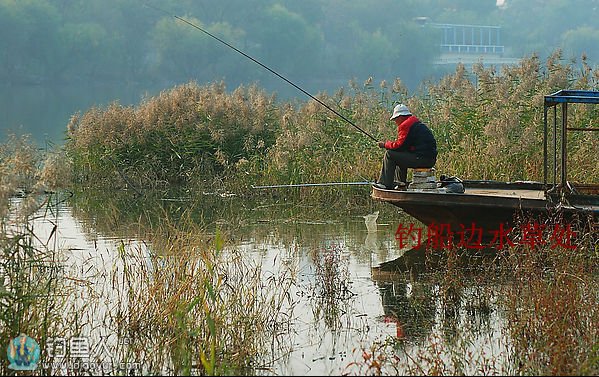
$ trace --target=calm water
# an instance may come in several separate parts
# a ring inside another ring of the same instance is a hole
[[[501,371],[509,341],[503,333],[503,321],[496,305],[497,287],[486,285],[482,279],[465,280],[454,302],[448,304],[442,273],[379,273],[372,268],[401,256],[406,250],[399,247],[394,235],[399,223],[415,223],[411,218],[395,210],[373,204],[368,210],[349,211],[340,216],[330,210],[265,201],[241,206],[236,198],[219,198],[212,195],[206,209],[210,227],[235,228],[234,238],[226,247],[240,251],[261,266],[264,278],[293,270],[294,281],[291,292],[295,305],[290,315],[292,328],[284,344],[258,373],[268,375],[328,375],[373,373],[365,362],[364,352],[390,357],[380,369],[387,374],[406,373],[421,374],[435,356],[450,363],[457,358],[462,359],[460,369],[468,374],[480,374],[480,365],[492,363]],[[83,331],[94,347],[101,345],[109,349],[123,340],[114,334],[114,324],[106,320],[106,314],[114,310],[116,300],[121,308],[127,306],[127,295],[122,292],[124,261],[129,258],[130,265],[145,271],[153,269],[148,245],[135,235],[135,227],[115,221],[120,215],[99,209],[97,214],[64,203],[52,215],[47,215],[35,224],[36,234],[60,250],[66,276],[80,285],[70,304],[87,324]],[[334,267],[337,290],[332,301],[323,295],[322,260]],[[365,216],[380,210],[375,227],[368,230]],[[218,210],[222,208],[236,208],[235,215],[228,217]],[[185,201],[172,200],[170,204],[178,208],[185,206]],[[128,257],[123,259],[123,250],[128,250]],[[57,232],[51,233],[55,224]]]
[[[159,88],[148,88],[115,83],[113,84],[97,84],[64,86],[60,85],[50,86],[37,85],[21,86],[14,85],[10,86],[0,84],[0,138],[4,138],[9,133],[19,135],[31,135],[34,142],[43,147],[47,145],[62,145],[66,134],[67,125],[72,115],[78,112],[84,113],[93,106],[104,107],[113,102],[117,102],[125,106],[139,103],[143,97],[155,95],[159,92]]]

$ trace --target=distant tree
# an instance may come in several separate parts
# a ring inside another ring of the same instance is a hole
[[[418,0],[410,3],[410,6],[417,12],[419,17],[427,17],[431,22],[442,23],[461,24],[484,25],[492,24],[495,13],[498,9],[496,5],[496,0],[481,0],[477,1],[467,0]]]
[[[393,60],[397,57],[397,52],[394,43],[385,35],[379,30],[372,33],[362,31],[358,33],[359,38],[356,41],[355,48],[353,48],[354,55],[354,59],[351,60],[353,68],[352,70],[353,76],[362,79],[377,75],[379,79],[391,76],[394,72]]]
[[[48,77],[48,69],[55,61],[54,50],[57,45],[57,31],[61,18],[56,9],[47,0],[23,0],[17,1],[1,0],[0,5],[1,34],[0,43],[1,50],[0,55],[0,62],[4,62],[3,69],[8,80],[32,80],[36,81]]]
[[[68,23],[62,26],[59,31],[60,37],[60,43],[56,45],[60,50],[60,57],[56,62],[53,76],[57,78],[61,78],[67,81],[95,78],[106,77],[104,70],[112,65],[114,54],[109,54],[112,45],[109,34],[100,24],[90,22],[88,23]]]
[[[303,17],[296,13],[290,11],[282,5],[276,3],[264,11],[255,30],[256,53],[266,65],[271,67],[285,75],[293,73],[297,77],[308,77],[313,74],[316,65],[320,64],[323,51],[323,38],[319,29],[314,25],[309,24]]]
[[[24,36],[22,33],[15,33],[18,28],[19,21],[16,16],[17,10],[14,2],[2,0],[0,4],[0,65],[2,68],[0,71],[0,77],[6,82],[9,78],[14,77],[18,60],[14,59],[14,54]]]
[[[226,71],[219,66],[225,57],[230,57],[231,51],[217,41],[186,23],[170,18],[162,18],[156,25],[151,33],[151,44],[152,52],[149,65],[151,72],[156,75],[163,75],[167,81],[176,82],[192,80],[203,81],[213,81],[226,75]],[[223,23],[206,26],[197,18],[185,17],[189,22],[231,44],[235,45],[240,38],[241,32],[232,28],[229,24]]]
[[[310,81],[316,89],[334,90],[354,79],[401,77],[405,83],[416,85],[432,72],[432,64],[438,51],[439,37],[423,21],[498,26],[502,27],[500,44],[505,45],[507,56],[525,56],[535,53],[542,59],[561,46],[566,56],[579,57],[584,52],[592,65],[596,60],[596,21],[599,17],[599,0],[505,0],[505,6],[497,7],[496,0],[378,0],[374,2],[359,0],[229,0],[223,1],[165,0],[152,2],[159,10],[135,1],[125,0],[0,0],[0,76],[5,82],[18,80],[34,82],[57,78],[65,80],[149,82],[177,83],[191,79],[210,81],[225,79],[229,87],[252,82],[282,82],[260,67],[189,26],[166,14],[189,17],[235,46],[298,83]]]
[[[595,0],[508,0],[504,9],[500,12],[501,22],[504,27],[504,43],[513,49],[513,54],[517,56],[523,56],[535,53],[543,59],[551,54],[560,46],[562,35],[569,30],[581,26],[576,22],[582,17],[590,20],[589,16],[594,13],[598,16],[597,11],[593,9],[592,4],[599,5]],[[580,6],[572,6],[576,3]]]
[[[435,7],[443,9],[444,11],[461,12],[472,12],[481,15],[487,15],[492,12],[497,8],[496,0],[479,0],[475,1],[469,0],[430,0],[425,2],[431,7]]]
[[[576,58],[577,60],[581,59],[583,55],[590,61],[599,62],[599,29],[588,26],[583,26],[566,32],[562,36],[562,49],[566,57]]]

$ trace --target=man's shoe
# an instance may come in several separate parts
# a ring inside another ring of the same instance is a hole
[[[373,187],[380,189],[389,189],[388,187],[381,183],[375,182],[374,184],[373,182]]]

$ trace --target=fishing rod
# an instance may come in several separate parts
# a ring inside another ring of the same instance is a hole
[[[148,7],[168,15],[169,16],[181,21],[198,30],[235,51],[245,57],[264,68],[300,91],[326,108],[367,136],[377,143],[379,140],[375,138],[346,117],[313,95],[274,70],[264,64],[251,56],[218,37],[195,24],[181,17],[172,14],[160,8],[144,3]]]
[[[254,189],[278,188],[285,188],[302,187],[325,186],[349,185],[372,185],[374,182],[361,181],[363,182],[339,182],[317,183],[294,184],[278,185],[272,185],[256,186],[252,185],[251,187]]]

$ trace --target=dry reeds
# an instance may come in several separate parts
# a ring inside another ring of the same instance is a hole
[[[394,314],[405,330],[416,318],[405,316],[401,311],[409,309],[417,299],[432,303],[432,308],[420,305],[419,310],[430,315],[432,323],[417,329],[425,334],[417,337],[414,331],[408,331],[364,348],[363,359],[350,364],[347,370],[358,370],[358,374],[390,375],[596,375],[599,370],[598,329],[599,313],[597,309],[599,282],[597,272],[599,256],[597,224],[586,217],[565,223],[555,219],[538,225],[542,232],[535,243],[527,243],[522,229],[514,228],[514,245],[488,255],[493,258],[481,266],[481,270],[466,274],[464,268],[457,266],[453,253],[460,250],[447,250],[447,261],[440,270],[419,278],[419,284],[432,283],[432,289],[421,296],[414,290],[399,297],[397,305],[388,307],[398,310]]]
[[[599,369],[598,330],[599,312],[597,308],[599,283],[597,272],[599,257],[597,224],[584,219],[572,224],[553,223],[545,224],[543,239],[552,241],[532,247],[518,247],[509,251],[509,257],[505,259],[504,267],[514,277],[506,288],[502,299],[508,321],[508,333],[511,343],[513,367],[518,374],[559,375],[595,375]],[[555,231],[566,228],[571,231],[567,234]]]
[[[51,334],[61,334],[61,323],[60,313],[62,306],[62,301],[58,293],[61,267],[58,261],[58,253],[53,242],[56,230],[51,231],[48,238],[40,239],[33,224],[45,213],[51,212],[59,199],[59,195],[51,194],[40,195],[45,189],[54,185],[44,180],[46,168],[41,156],[27,137],[10,136],[8,143],[0,145],[0,271],[2,278],[2,285],[0,289],[0,336],[4,339],[11,340],[23,333],[41,342],[39,346],[44,347],[46,338]],[[7,375],[9,371],[4,363],[0,370]]]
[[[218,234],[212,241],[206,241],[204,233],[190,229],[175,229],[168,221],[161,230],[157,229],[151,243],[150,268],[139,268],[139,260],[131,255],[139,255],[139,250],[127,250],[124,255],[129,255],[125,264],[130,266],[123,277],[125,291],[128,292],[127,307],[111,311],[118,314],[115,319],[119,333],[127,335],[131,340],[126,350],[130,361],[139,363],[153,373],[180,374],[198,373],[212,375],[246,373],[256,368],[268,366],[268,350],[277,339],[276,334],[285,328],[284,307],[290,280],[283,275],[264,279],[259,265],[255,265],[246,257],[234,251],[223,250],[223,241]]]
[[[227,93],[222,83],[201,87],[193,82],[161,93],[157,97],[146,99],[137,107],[126,107],[115,103],[104,109],[94,108],[83,114],[74,114],[68,126],[68,140],[66,148],[74,165],[75,179],[82,184],[121,187],[128,184],[144,187],[150,187],[207,181],[212,181],[216,176],[224,174],[240,161],[252,161],[260,156],[273,142],[273,130],[278,119],[274,98],[269,97],[255,86],[237,88],[233,93]]]
[[[67,152],[73,163],[76,180],[87,185],[156,187],[160,185],[213,183],[220,182],[231,188],[246,188],[251,184],[280,184],[376,180],[380,167],[381,153],[374,142],[315,101],[300,103],[279,103],[254,86],[238,88],[229,93],[221,82],[200,87],[193,82],[145,99],[138,107],[127,107],[113,104],[104,109],[95,108],[73,117],[69,125]],[[588,65],[577,71],[571,63],[564,63],[558,50],[544,65],[535,55],[516,65],[499,70],[479,64],[469,71],[463,65],[436,83],[425,83],[417,94],[410,94],[399,79],[390,87],[384,82],[377,87],[369,80],[362,85],[353,82],[333,95],[319,94],[319,98],[370,134],[382,140],[395,138],[396,129],[387,118],[390,110],[396,102],[405,102],[417,116],[431,127],[437,139],[439,152],[437,171],[467,179],[542,180],[543,116],[543,96],[561,89],[597,89],[597,73]],[[572,180],[599,176],[599,168],[594,157],[599,142],[597,133],[582,132],[572,134],[569,144],[569,163]],[[589,106],[571,109],[571,123],[583,126],[596,122],[598,111]]]
[[[32,190],[42,184],[40,179],[55,168],[39,163],[32,147],[24,141],[22,145],[16,142],[1,148],[0,168],[2,172],[2,211],[0,234],[0,269],[4,278],[0,296],[0,334],[9,341],[23,333],[38,341],[41,349],[40,371],[44,374],[74,374],[130,372],[156,374],[246,374],[258,368],[267,368],[272,362],[272,350],[280,350],[280,334],[285,334],[288,324],[285,315],[293,306],[287,290],[292,281],[284,274],[265,278],[260,264],[226,247],[220,234],[210,238],[201,226],[184,217],[175,221],[164,215],[144,233],[150,245],[150,254],[137,245],[120,241],[114,254],[95,249],[79,261],[77,253],[61,249],[55,240],[59,230],[57,221],[48,239],[39,237],[34,226],[38,215],[43,220],[57,211],[58,202],[50,199],[56,195]],[[68,343],[73,339],[86,341],[90,359],[80,359]],[[57,356],[53,344],[57,339],[64,342],[62,354]],[[65,264],[67,254],[80,262],[69,267]],[[24,198],[14,198],[17,192]],[[4,366],[4,374],[11,372]]]

